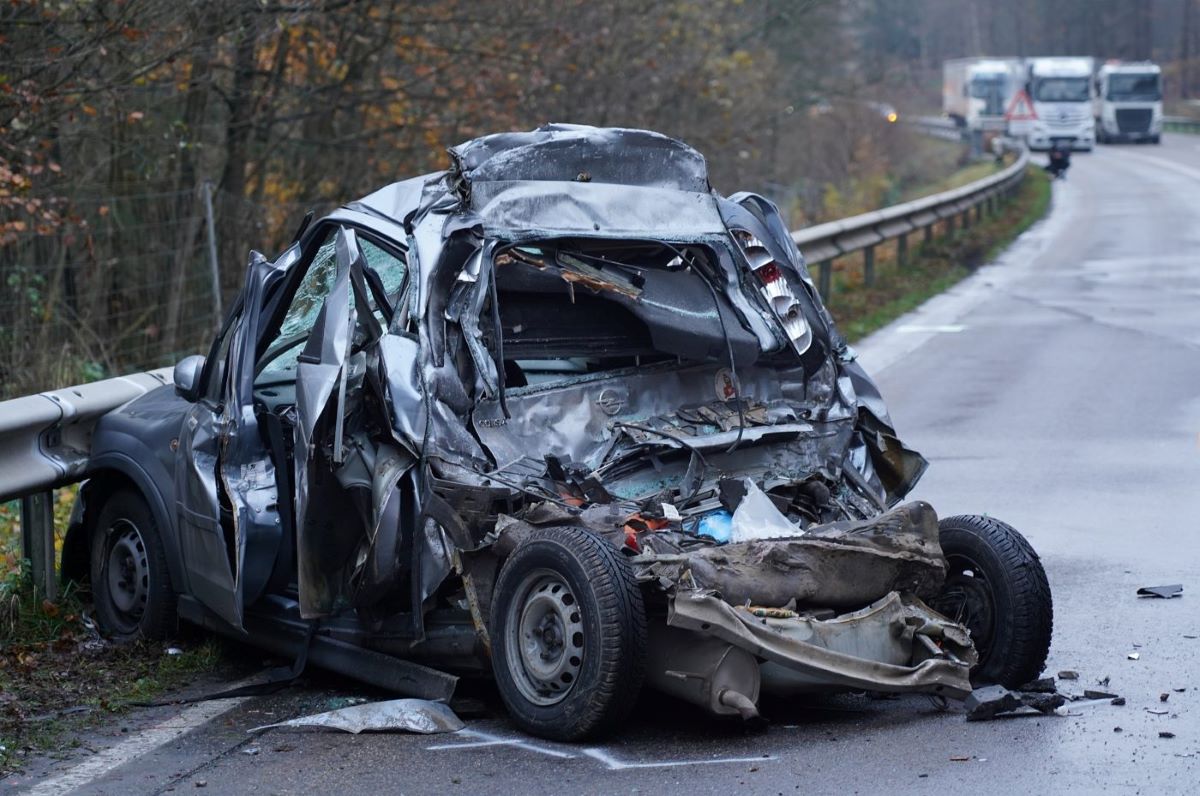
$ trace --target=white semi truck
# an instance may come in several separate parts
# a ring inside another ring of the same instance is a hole
[[[1149,62],[1109,62],[1101,66],[1096,75],[1095,84],[1096,93],[1093,104],[1093,110],[1097,140],[1103,143],[1118,141],[1148,141],[1156,144],[1160,142],[1162,123],[1162,83],[1160,66]]]
[[[1056,143],[1068,144],[1072,149],[1091,151],[1095,142],[1095,125],[1092,106],[1092,95],[1094,59],[1087,57],[1039,57],[1027,59],[1026,90],[1032,103],[1036,118],[1029,126],[1026,140],[1030,149],[1041,150],[1049,149]]]
[[[1005,128],[1004,115],[1015,92],[1023,83],[1021,59],[1005,57],[973,57],[947,60],[943,66],[943,113],[968,131],[988,131],[1003,132]]]

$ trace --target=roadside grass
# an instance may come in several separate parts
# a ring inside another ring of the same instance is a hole
[[[34,590],[28,561],[22,560],[19,503],[0,504],[0,778],[19,769],[30,755],[48,752],[59,753],[79,745],[78,735],[90,728],[120,718],[134,703],[151,701],[200,677],[221,670],[225,661],[222,642],[211,639],[186,639],[165,643],[143,642],[119,645],[101,638],[88,614],[87,595],[68,585],[53,603]],[[55,491],[56,554],[61,552],[62,539],[76,490],[72,487]]]
[[[832,295],[823,298],[842,332],[851,342],[859,340],[947,289],[996,256],[1018,236],[1046,214],[1050,199],[1050,182],[1042,169],[1031,166],[1019,189],[1009,201],[1004,202],[997,213],[954,233],[937,235],[927,244],[919,244],[920,232],[910,235],[908,265],[898,266],[895,242],[881,244],[876,251],[874,284],[868,287],[864,284],[862,254],[839,258],[833,264]]]
[[[25,760],[36,754],[50,753],[52,757],[79,746],[81,734],[102,724],[118,722],[138,703],[150,702],[201,677],[208,677],[226,666],[222,641],[211,639],[120,644],[107,642],[81,624],[48,642],[5,643],[0,653],[0,778],[21,769]]]

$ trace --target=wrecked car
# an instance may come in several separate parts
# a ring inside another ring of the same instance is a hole
[[[174,382],[101,418],[63,552],[63,574],[90,586],[101,626],[114,637],[165,637],[181,619],[403,694],[448,700],[459,676],[492,676],[515,724],[538,736],[572,741],[615,729],[646,684],[721,715],[755,717],[764,694],[846,690],[968,696],[975,680],[1018,686],[1041,672],[1050,642],[1052,603],[1040,559],[1015,529],[982,515],[942,519],[927,502],[903,502],[927,464],[897,437],[878,391],[836,329],[774,204],[755,194],[719,195],[709,184],[704,157],[682,142],[648,131],[552,125],[530,132],[489,135],[452,148],[449,169],[390,185],[315,222],[308,216],[291,246],[273,260],[251,252],[244,287],[205,356],[188,357],[175,367]]]

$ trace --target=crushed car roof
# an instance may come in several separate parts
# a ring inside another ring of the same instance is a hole
[[[404,222],[433,208],[464,211],[475,218],[487,235],[514,240],[555,235],[606,238],[649,237],[685,242],[727,233],[717,206],[720,197],[711,190],[704,157],[690,146],[661,134],[643,130],[554,124],[526,132],[488,135],[450,148],[451,169],[392,184],[348,206]]]

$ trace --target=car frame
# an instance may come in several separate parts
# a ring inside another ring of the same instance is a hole
[[[63,551],[63,576],[90,584],[101,626],[114,637],[166,637],[181,619],[405,694],[449,700],[458,675],[491,674],[516,725],[544,737],[575,740],[609,732],[623,721],[644,682],[721,715],[755,717],[762,692],[855,690],[967,696],[973,677],[1017,686],[1039,674],[1047,654],[1053,616],[1048,586],[1037,554],[1013,528],[983,516],[939,519],[925,502],[900,503],[926,468],[925,460],[898,440],[881,398],[825,309],[777,208],[761,196],[713,192],[703,157],[681,142],[647,131],[554,125],[485,137],[451,148],[452,168],[388,186],[321,219],[306,218],[292,245],[273,260],[252,252],[243,288],[206,355],[180,361],[173,382],[101,418]]]

